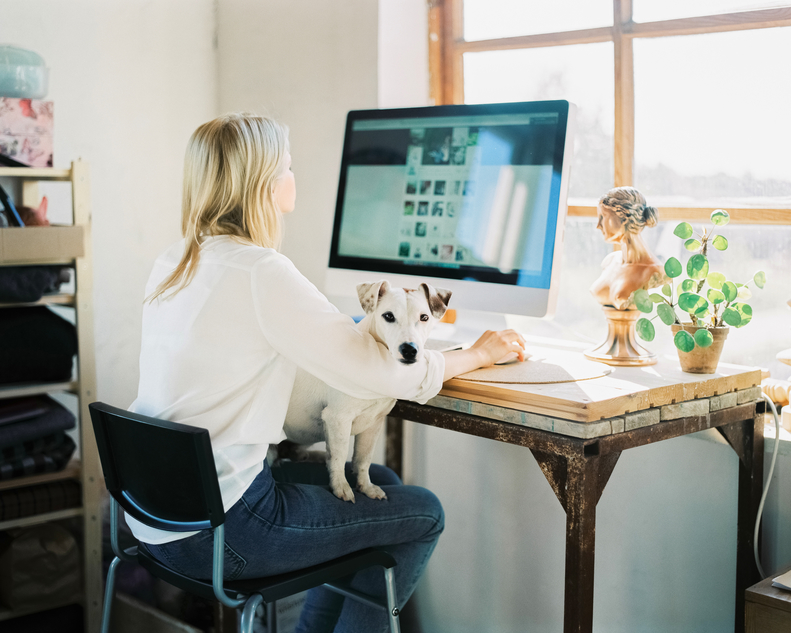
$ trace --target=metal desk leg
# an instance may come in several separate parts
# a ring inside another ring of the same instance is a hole
[[[531,449],[566,513],[566,548],[564,614],[564,633],[592,633],[593,620],[596,506],[621,452],[599,455],[597,443],[585,446],[578,454],[566,456]]]
[[[386,419],[386,437],[385,458],[386,466],[392,470],[403,480],[403,419],[388,416]]]
[[[763,413],[758,413],[755,418],[723,425],[718,429],[740,458],[739,470],[737,535],[737,555],[735,617],[734,633],[745,633],[745,590],[761,579],[754,561],[754,528],[763,485],[763,462],[764,454],[763,431]]]

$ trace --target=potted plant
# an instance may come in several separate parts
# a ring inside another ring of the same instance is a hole
[[[766,279],[763,271],[756,272],[750,280],[744,283],[729,281],[724,274],[709,270],[708,248],[724,251],[728,248],[728,239],[715,231],[729,223],[729,215],[725,210],[717,209],[711,215],[712,227],[702,229],[701,234],[695,234],[692,225],[683,221],[675,227],[674,234],[684,240],[684,247],[692,253],[685,266],[673,256],[663,266],[669,281],[661,288],[661,293],[649,293],[645,290],[636,291],[633,298],[634,304],[644,314],[656,313],[650,318],[643,317],[636,322],[636,331],[639,337],[650,342],[655,336],[654,319],[659,318],[662,323],[671,327],[682,370],[691,373],[714,373],[730,326],[739,328],[748,324],[752,317],[752,308],[746,302],[752,297],[750,284],[763,289]],[[686,278],[680,278],[685,271]]]

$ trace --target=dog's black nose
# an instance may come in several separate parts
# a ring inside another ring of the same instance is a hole
[[[412,343],[404,343],[399,346],[399,351],[406,362],[407,361],[413,362],[416,358],[417,352],[417,347]]]

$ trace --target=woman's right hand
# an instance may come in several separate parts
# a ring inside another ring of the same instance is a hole
[[[445,364],[444,381],[464,373],[483,367],[488,367],[512,353],[515,353],[520,362],[525,360],[524,350],[525,342],[523,337],[514,330],[503,330],[499,331],[487,331],[468,349],[444,352]]]

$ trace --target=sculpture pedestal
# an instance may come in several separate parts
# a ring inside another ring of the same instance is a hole
[[[641,313],[637,309],[620,310],[607,306],[602,306],[608,325],[608,332],[606,340],[596,347],[583,353],[588,359],[615,366],[645,366],[657,363],[657,358],[655,354],[643,348],[637,341],[635,331],[635,324]]]

